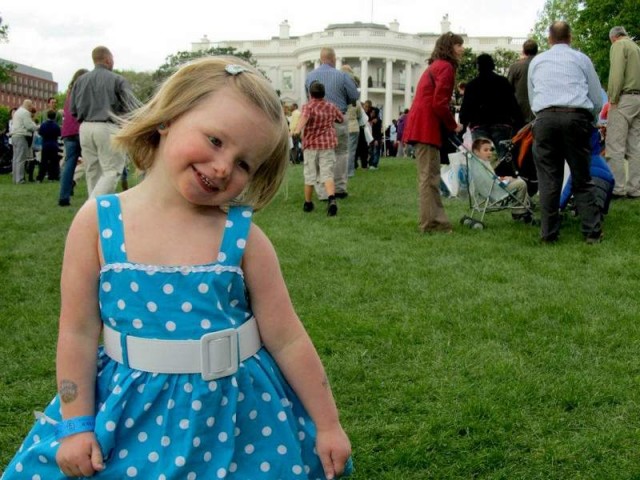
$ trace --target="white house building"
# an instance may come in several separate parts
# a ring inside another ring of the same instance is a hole
[[[348,63],[360,79],[360,101],[369,100],[381,108],[385,127],[403,110],[411,105],[414,90],[440,33],[425,33],[411,34],[399,32],[399,23],[395,20],[387,26],[379,24],[355,22],[348,24],[331,24],[324,31],[311,33],[301,36],[290,36],[290,24],[285,19],[280,25],[279,36],[266,40],[247,40],[211,42],[206,35],[198,42],[192,43],[192,51],[229,47],[242,51],[249,50],[257,61],[259,68],[265,72],[286,103],[306,104],[305,80],[308,73],[319,65],[320,48],[329,47],[335,49],[337,60],[336,69]],[[520,52],[526,38],[500,37],[472,37],[462,34],[465,47],[471,47],[475,53],[492,53],[498,48]],[[441,32],[450,31],[450,23],[446,14],[441,21]]]

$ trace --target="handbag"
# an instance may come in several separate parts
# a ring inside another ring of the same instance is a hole
[[[367,143],[367,145],[371,144],[374,140],[372,133],[372,129],[370,124],[368,122],[363,128],[364,132],[365,140]]]

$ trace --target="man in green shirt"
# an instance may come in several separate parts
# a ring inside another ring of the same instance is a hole
[[[606,147],[606,156],[615,179],[615,185],[613,193],[614,198],[628,197],[633,198],[640,198],[640,47],[628,36],[624,27],[616,26],[611,29],[609,35],[612,45],[610,51],[610,71],[608,83],[608,94],[610,106],[608,116]],[[628,175],[625,175],[625,157],[628,162]]]
[[[62,115],[61,111],[57,110],[57,99],[54,97],[49,97],[47,100],[47,107],[42,111],[38,114],[37,119],[39,122],[41,124],[48,120],[48,111],[56,111],[56,116],[55,121],[60,127],[62,124]]]

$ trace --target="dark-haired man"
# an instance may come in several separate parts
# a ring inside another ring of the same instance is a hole
[[[534,116],[529,103],[527,80],[528,82],[528,69],[532,59],[538,54],[538,45],[534,39],[529,39],[524,42],[521,58],[515,63],[510,66],[508,71],[507,78],[513,87],[515,92],[516,99],[521,111],[524,122],[528,123],[532,121]]]
[[[534,160],[538,174],[541,212],[541,240],[546,243],[556,242],[560,228],[560,217],[559,208],[565,159],[571,171],[574,195],[578,213],[581,218],[583,235],[588,243],[598,243],[602,237],[601,213],[596,203],[595,192],[589,169],[590,155],[590,141],[594,120],[598,118],[602,105],[601,86],[592,62],[586,55],[571,48],[571,28],[565,21],[557,21],[552,24],[549,30],[550,49],[536,56],[530,63],[528,74],[528,90],[531,107],[536,116],[533,128],[534,141],[533,150]]]
[[[57,99],[54,97],[49,97],[47,100],[47,104],[46,108],[37,115],[37,120],[39,121],[40,125],[50,119],[48,115],[50,111],[57,112],[54,119],[58,126],[62,126],[62,112],[57,110]]]

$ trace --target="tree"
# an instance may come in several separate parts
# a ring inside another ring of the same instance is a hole
[[[533,37],[537,42],[541,51],[549,48],[548,39],[548,30],[550,26],[554,21],[563,20],[575,28],[581,7],[582,0],[546,0],[542,11],[538,13],[538,18],[534,26],[533,33]],[[577,33],[574,29],[574,39]]]
[[[492,55],[496,67],[495,71],[500,75],[506,76],[508,71],[509,67],[519,59],[519,54],[511,50],[497,48]]]
[[[11,72],[15,69],[15,65],[7,63],[0,61],[0,83],[9,83],[12,79]],[[4,43],[8,42],[8,36],[9,26],[3,23],[2,17],[0,17],[0,43]]]
[[[0,106],[0,133],[5,132],[8,127],[9,115],[10,111],[9,107],[4,106]]]
[[[150,100],[154,93],[158,84],[154,79],[153,73],[149,72],[137,72],[130,70],[123,71],[118,71],[118,73],[127,79],[131,86],[134,94],[143,104]]]
[[[601,82],[605,85],[608,80],[610,43],[607,32],[614,26],[623,25],[631,35],[640,35],[640,11],[637,0],[547,0],[542,11],[538,13],[538,17],[534,29],[534,37],[542,50],[548,48],[547,35],[549,27],[554,20],[566,20],[572,28],[572,46],[588,55],[593,62]]]
[[[576,22],[576,28],[580,34],[579,41],[575,46],[580,49],[591,58],[601,80],[604,85],[608,82],[610,41],[608,35],[610,29],[615,26],[624,26],[630,36],[640,35],[640,11],[637,0],[582,0],[583,8],[580,12],[580,15]]]
[[[463,57],[458,66],[456,74],[456,80],[458,83],[463,82],[467,83],[471,80],[477,76],[477,70],[476,63],[477,55],[473,52],[471,48],[465,48],[464,51]]]
[[[152,76],[154,81],[159,84],[176,71],[180,65],[199,58],[208,56],[227,55],[235,56],[241,58],[256,67],[257,61],[252,57],[252,53],[248,50],[239,53],[235,47],[214,47],[206,50],[194,51],[181,51],[173,55],[166,56],[166,62],[155,71]]]

